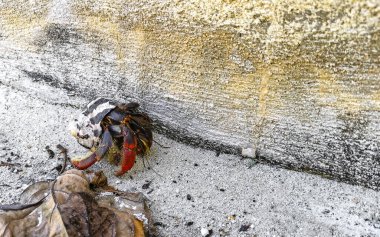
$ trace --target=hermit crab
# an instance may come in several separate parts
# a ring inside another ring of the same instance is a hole
[[[153,139],[152,134],[152,122],[147,114],[139,111],[139,104],[134,102],[128,103],[120,103],[110,99],[102,98],[98,98],[88,104],[80,116],[70,124],[71,133],[81,145],[91,150],[91,152],[83,157],[75,158],[71,159],[71,163],[78,169],[86,169],[101,159],[107,154],[113,160],[120,164],[120,170],[114,173],[118,176],[122,175],[132,168],[135,162],[136,155],[140,154],[144,155],[148,153],[152,144]]]

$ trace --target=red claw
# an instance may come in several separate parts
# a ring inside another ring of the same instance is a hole
[[[130,126],[123,126],[122,129],[123,136],[124,140],[123,145],[123,155],[121,163],[121,169],[115,173],[116,176],[120,176],[124,174],[132,168],[135,162],[136,157],[137,145],[137,139],[133,132],[129,127]]]
[[[121,163],[121,169],[115,173],[116,176],[120,176],[124,174],[132,168],[135,162],[136,156],[136,151],[132,150],[126,150],[126,148],[123,148],[123,157]]]
[[[86,169],[101,159],[112,145],[112,137],[108,129],[106,129],[103,136],[100,144],[96,151],[87,156],[83,158],[75,159],[71,159],[71,161],[72,165],[81,170]]]
[[[92,165],[99,160],[97,159],[96,154],[97,153],[92,153],[91,155],[83,159],[77,160],[75,159],[71,159],[71,163],[78,169],[82,170],[86,169]]]

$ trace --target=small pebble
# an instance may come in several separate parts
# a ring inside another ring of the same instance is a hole
[[[230,233],[226,230],[222,228],[220,228],[219,231],[219,235],[222,236],[228,236],[229,234],[227,233]]]
[[[186,223],[186,226],[190,226],[194,224],[194,222],[192,221],[190,221]]]
[[[22,172],[22,169],[14,168],[10,170],[12,171],[11,172],[18,174],[18,173]]]
[[[247,231],[250,227],[250,225],[242,225],[239,230],[239,232],[243,232]]]
[[[330,210],[326,209],[323,211],[322,212],[323,214],[327,214],[330,213]]]
[[[201,235],[204,237],[208,236],[209,234],[209,230],[205,228],[202,228],[201,231]]]
[[[228,215],[227,219],[232,222],[235,222],[236,218],[236,214],[234,214],[229,216]]]
[[[256,150],[254,148],[248,147],[247,148],[243,148],[242,151],[241,155],[244,157],[255,158]]]
[[[188,199],[186,200],[190,200],[188,201],[192,200],[192,196],[189,194],[187,194],[186,198]]]
[[[150,181],[142,185],[142,189],[148,189],[152,181]]]
[[[24,184],[22,184],[21,189],[24,190],[30,185]]]

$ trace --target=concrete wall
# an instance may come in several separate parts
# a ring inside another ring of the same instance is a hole
[[[294,169],[309,171],[376,188],[380,185],[380,7],[378,0],[324,1],[299,0],[283,1],[206,0],[172,1],[121,1],[43,0],[25,1],[3,0],[0,5],[0,83],[28,90],[27,81],[41,86],[34,94],[43,97],[44,90],[54,87],[64,88],[69,96],[80,96],[90,99],[99,96],[138,100],[156,122],[157,130],[192,144],[201,145],[224,152],[241,153]]]

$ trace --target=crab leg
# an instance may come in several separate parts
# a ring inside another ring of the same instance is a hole
[[[128,126],[122,126],[123,144],[123,156],[121,162],[121,168],[119,171],[115,172],[115,175],[118,176],[122,175],[132,168],[135,162],[136,157],[137,145],[137,138],[130,127]]]
[[[105,155],[108,150],[112,145],[112,137],[110,132],[107,128],[105,130],[102,137],[100,145],[98,147],[95,152],[91,153],[83,158],[75,159],[71,159],[71,163],[78,169],[82,170],[87,168],[94,164],[94,163],[98,161]]]

